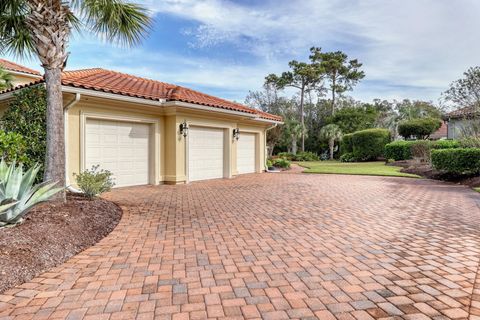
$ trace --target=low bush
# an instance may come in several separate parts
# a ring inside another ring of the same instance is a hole
[[[304,151],[306,152],[299,152],[296,154],[285,152],[278,153],[276,157],[285,159],[291,161],[319,161],[319,157],[316,153],[310,152]]]
[[[319,161],[320,158],[319,157],[316,153],[310,152],[300,152],[293,156],[293,160],[296,161]]]
[[[24,163],[28,162],[27,149],[27,145],[23,136],[19,134],[14,132],[10,132],[0,131],[0,157],[9,163],[16,161],[20,163]]]
[[[467,137],[469,138],[465,138],[459,141],[460,147],[467,148],[480,148],[480,137]]]
[[[105,192],[109,192],[114,185],[111,172],[103,169],[99,170],[99,166],[94,166],[89,171],[88,169],[79,174],[75,174],[75,177],[77,185],[87,198],[92,199],[96,197]]]
[[[438,140],[431,143],[431,148],[434,149],[446,149],[457,148],[461,147],[460,141],[456,140]]]
[[[400,140],[402,141],[395,141],[387,144],[385,147],[384,155],[386,159],[394,159],[395,161],[406,160],[411,159],[412,157],[411,151],[411,147],[414,142],[415,141],[406,141]]]
[[[438,130],[441,126],[442,122],[440,119],[428,118],[419,118],[421,119],[416,119],[405,121],[400,122],[398,126],[398,133],[406,139],[413,137],[417,139],[426,139],[433,133]]]
[[[419,140],[412,143],[411,148],[411,154],[413,158],[421,161],[422,162],[430,162],[430,158],[431,148],[432,142],[423,140]]]
[[[271,159],[267,159],[266,164],[267,168],[269,168],[273,167],[273,164]]]
[[[354,133],[352,137],[353,153],[354,156],[357,161],[364,161],[375,160],[378,158],[383,156],[384,154],[385,145],[389,143],[391,139],[390,131],[386,129],[368,129],[366,130],[358,131]]]
[[[352,144],[353,133],[349,134],[344,134],[340,143],[340,153],[343,154],[348,153],[352,153],[353,151],[353,142]]]
[[[446,149],[432,150],[431,159],[433,167],[446,173],[458,175],[468,175],[480,173],[480,148],[456,148],[452,149]]]
[[[355,162],[356,160],[354,154],[351,152],[347,152],[349,153],[345,153],[340,156],[340,161],[343,162]]]
[[[272,165],[275,167],[280,168],[287,169],[291,167],[291,162],[288,160],[284,158],[275,158],[277,159],[272,159]]]

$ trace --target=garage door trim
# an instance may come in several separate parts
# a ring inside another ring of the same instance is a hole
[[[159,174],[160,158],[159,149],[160,151],[159,136],[160,120],[152,117],[137,115],[127,116],[106,114],[102,113],[82,112],[81,110],[80,117],[80,171],[83,172],[86,168],[86,127],[87,119],[94,119],[112,121],[117,121],[135,123],[151,124],[150,138],[149,171],[149,184],[157,185],[162,179]]]

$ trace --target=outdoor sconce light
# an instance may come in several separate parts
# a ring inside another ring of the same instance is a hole
[[[189,129],[188,125],[184,119],[184,122],[179,125],[179,129],[181,136],[182,134],[184,138],[186,138],[188,134],[188,129]]]
[[[239,128],[235,128],[234,130],[233,128],[233,138],[238,141],[239,140],[240,132]]]

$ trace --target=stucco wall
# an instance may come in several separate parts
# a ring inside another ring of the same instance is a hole
[[[448,138],[451,139],[461,139],[464,135],[465,133],[469,131],[467,128],[470,126],[474,125],[480,127],[479,120],[465,119],[451,119],[448,123]],[[472,123],[476,120],[477,124]]]
[[[151,183],[183,183],[188,180],[187,159],[187,147],[188,139],[180,135],[179,126],[184,120],[191,126],[197,126],[223,128],[225,133],[225,158],[226,178],[232,177],[237,174],[236,161],[236,142],[233,138],[233,129],[238,127],[241,132],[250,132],[256,134],[256,164],[257,172],[262,172],[264,168],[265,132],[268,123],[257,123],[251,120],[245,120],[237,116],[209,112],[209,113],[193,110],[178,110],[174,108],[167,108],[137,105],[130,103],[109,101],[104,99],[90,98],[83,98],[68,111],[67,154],[67,173],[70,179],[70,183],[74,185],[74,174],[82,170],[84,147],[82,147],[84,130],[82,128],[87,118],[96,116],[107,119],[110,115],[114,120],[143,119],[149,119],[158,123],[158,127],[155,133],[156,141],[150,151],[155,153],[153,164],[157,173],[152,178]],[[73,98],[64,98],[67,102]]]

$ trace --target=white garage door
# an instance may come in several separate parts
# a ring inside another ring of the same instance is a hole
[[[237,170],[239,174],[252,173],[256,171],[255,164],[255,134],[244,133],[240,133],[239,141],[238,139],[237,144]]]
[[[149,126],[148,124],[92,119],[88,119],[86,123],[86,139],[85,143],[86,161],[86,168],[89,169],[94,165],[100,165],[100,169],[105,169],[111,171],[115,179],[115,183],[117,187],[149,184]]]
[[[223,178],[224,174],[224,133],[222,129],[194,127],[190,127],[188,139],[189,139],[188,169],[189,181],[193,181],[219,178]]]

